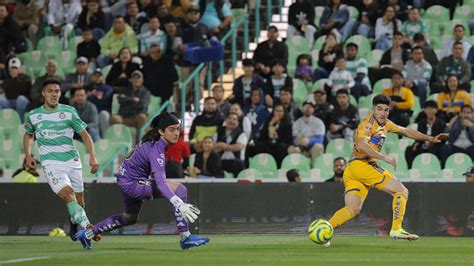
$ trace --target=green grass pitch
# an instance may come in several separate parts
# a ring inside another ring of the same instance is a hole
[[[185,251],[181,250],[178,245],[178,236],[105,236],[100,243],[93,243],[93,250],[88,252],[83,251],[79,243],[73,242],[67,237],[25,236],[0,236],[0,265],[156,265],[160,266],[173,265],[203,265],[207,266],[218,265],[273,265],[293,265],[297,266],[308,265],[381,265],[385,266],[392,265],[474,265],[474,238],[423,237],[414,242],[402,241],[394,241],[387,237],[353,236],[334,236],[331,247],[325,248],[311,242],[305,235],[243,235],[210,235],[211,241],[207,245]]]

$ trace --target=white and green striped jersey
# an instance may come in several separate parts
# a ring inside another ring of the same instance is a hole
[[[24,127],[27,133],[31,134],[35,134],[40,158],[42,165],[67,165],[73,167],[82,167],[78,152],[74,146],[73,139],[74,132],[78,133],[84,130],[88,126],[79,117],[74,107],[66,105],[60,104],[53,110],[47,110],[42,106],[31,111],[27,116]]]

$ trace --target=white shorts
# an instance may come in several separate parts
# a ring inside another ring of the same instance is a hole
[[[78,168],[73,168],[69,166],[57,165],[46,165],[48,166],[43,166],[43,170],[45,175],[52,190],[56,194],[62,189],[68,186],[72,188],[74,192],[78,193],[84,191],[84,187],[82,175],[82,169]]]

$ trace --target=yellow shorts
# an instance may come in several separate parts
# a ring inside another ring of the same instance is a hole
[[[354,160],[349,163],[345,169],[344,173],[343,178],[345,189],[345,193],[353,193],[363,199],[367,197],[369,187],[370,188],[374,188],[380,190],[382,190],[387,183],[393,176],[391,172],[383,168],[375,161],[369,162],[365,160]]]

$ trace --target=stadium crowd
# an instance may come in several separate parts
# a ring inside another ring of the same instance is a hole
[[[472,105],[471,82],[474,76],[474,40],[469,33],[474,31],[474,6],[463,5],[463,1],[383,0],[346,1],[296,0],[289,8],[286,42],[280,40],[278,27],[268,26],[266,40],[258,44],[253,56],[242,61],[244,75],[235,79],[231,95],[224,99],[224,89],[218,85],[212,87],[212,95],[204,99],[204,110],[194,118],[189,134],[189,143],[180,140],[179,147],[169,148],[168,159],[171,163],[169,177],[224,177],[225,171],[236,176],[249,165],[249,157],[264,153],[272,154],[279,168],[287,154],[299,153],[307,156],[312,164],[324,153],[328,143],[336,139],[343,139],[352,144],[357,125],[369,113],[371,98],[378,93],[389,95],[392,100],[390,119],[401,126],[415,127],[422,132],[433,136],[441,132],[450,132],[449,140],[440,144],[414,142],[403,151],[409,168],[417,154],[433,153],[443,166],[450,155],[461,152],[474,159],[474,119]],[[243,7],[242,1],[202,0],[195,2],[184,0],[174,1],[130,0],[24,0],[0,1],[0,79],[4,97],[0,99],[0,108],[14,108],[22,120],[26,112],[41,105],[42,82],[50,77],[62,80],[62,103],[73,105],[95,141],[105,137],[106,129],[113,124],[122,124],[139,132],[153,113],[148,112],[153,97],[159,97],[163,103],[180,88],[175,87],[179,72],[185,79],[196,66],[183,59],[186,44],[221,36],[230,26],[232,8]],[[438,26],[432,7],[445,11],[449,22]],[[295,53],[296,44],[292,42],[299,35],[309,50]],[[296,91],[302,83],[307,90],[305,101],[297,99]],[[467,19],[455,20],[466,6],[473,10]],[[196,154],[193,168],[188,166],[191,153]],[[118,112],[111,109],[114,98],[119,104]]]

